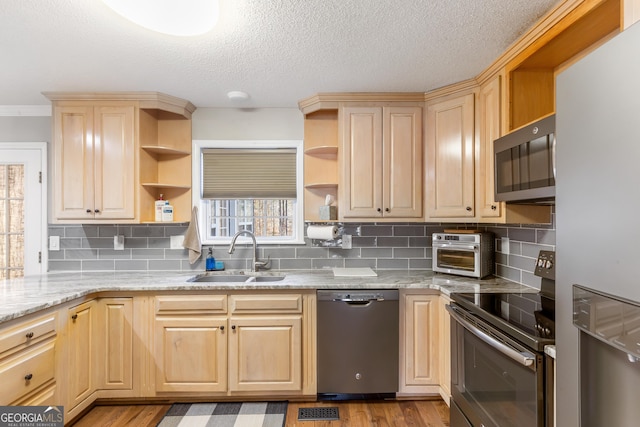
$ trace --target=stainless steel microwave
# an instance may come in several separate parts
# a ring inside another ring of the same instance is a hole
[[[495,201],[530,203],[551,202],[555,201],[555,186],[556,176],[555,153],[556,140],[555,135],[555,115],[549,115],[538,121],[526,125],[494,141],[495,197]]]

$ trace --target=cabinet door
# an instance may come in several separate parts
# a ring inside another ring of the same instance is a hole
[[[427,152],[427,218],[455,218],[474,217],[474,94],[467,94],[462,96],[430,104],[427,108],[427,136],[426,140]]]
[[[227,390],[227,347],[226,318],[204,317],[193,317],[180,318],[156,318],[156,330],[155,339],[156,391],[203,392],[222,392]]]
[[[54,111],[54,166],[53,170],[54,194],[54,217],[58,219],[92,219],[94,215],[94,130],[93,107],[87,106],[55,106]]]
[[[438,295],[429,295],[408,293],[401,296],[401,332],[400,393],[421,393],[430,392],[429,386],[438,386],[439,382],[437,353],[439,332],[438,325]]]
[[[385,107],[383,111],[384,116],[383,129],[383,216],[393,218],[417,218],[422,216],[422,183],[423,179],[422,168],[422,107]]]
[[[479,127],[480,133],[476,162],[476,206],[478,219],[491,218],[500,218],[502,214],[502,204],[495,201],[494,188],[494,156],[493,141],[501,136],[501,77],[499,74],[480,89],[479,99],[480,119]]]
[[[440,356],[439,358],[439,373],[440,377],[439,381],[441,389],[441,394],[446,403],[449,404],[451,395],[451,336],[450,327],[451,321],[450,316],[445,307],[451,302],[450,298],[443,295],[439,297],[439,331],[439,342],[438,347]]]
[[[302,316],[296,316],[232,317],[230,321],[231,329],[229,337],[229,388],[230,392],[239,391],[254,391],[264,392],[279,391],[302,392]]]
[[[133,390],[133,298],[105,298],[99,300],[99,323],[100,331],[99,335],[100,341],[97,348],[98,354],[98,383],[100,389],[113,390]]]
[[[135,152],[136,154],[134,118],[135,110],[133,106],[101,106],[95,108],[95,131],[94,135],[95,157],[95,175],[94,210],[96,219],[131,219],[135,218],[134,205],[134,192]]]
[[[96,325],[96,302],[93,300],[68,309],[66,350],[68,358],[65,369],[65,384],[67,388],[67,399],[65,410],[71,410],[92,394],[96,390],[94,376],[96,372],[95,355],[95,340],[98,335],[98,329]]]
[[[382,171],[382,107],[345,107],[341,112],[342,135],[341,142],[341,154],[343,158],[339,191],[343,198],[338,202],[341,209],[341,215],[346,218],[355,217],[381,217],[383,208],[382,191],[383,182]]]

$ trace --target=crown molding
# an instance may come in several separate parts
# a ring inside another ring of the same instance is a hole
[[[52,114],[52,109],[51,105],[0,105],[0,116],[11,117],[50,117]]]

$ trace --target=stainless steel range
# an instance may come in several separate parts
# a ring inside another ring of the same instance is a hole
[[[542,251],[536,263],[536,275],[542,277],[541,291],[534,293],[455,293],[451,295],[452,302],[447,308],[452,318],[451,336],[452,354],[452,380],[451,427],[503,427],[507,426],[530,427],[553,427],[553,372],[550,361],[544,353],[544,347],[555,343],[555,252]]]

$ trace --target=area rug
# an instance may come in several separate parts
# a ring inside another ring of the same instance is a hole
[[[213,403],[179,403],[173,404],[160,422],[156,427],[284,427],[285,424],[288,402],[235,402]]]

